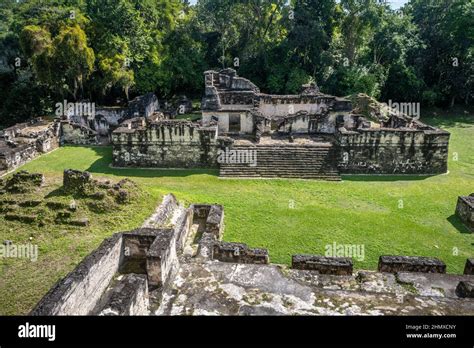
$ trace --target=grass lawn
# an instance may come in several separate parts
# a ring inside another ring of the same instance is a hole
[[[172,192],[185,203],[220,203],[225,207],[225,227],[224,240],[244,242],[250,246],[268,248],[272,263],[290,264],[292,254],[302,253],[323,254],[327,244],[363,244],[365,251],[365,260],[355,260],[355,269],[376,269],[379,254],[401,254],[439,257],[447,263],[449,273],[462,273],[466,257],[474,257],[474,234],[469,234],[454,215],[457,196],[474,192],[474,117],[466,115],[424,119],[428,123],[439,126],[451,132],[449,174],[430,177],[382,177],[347,176],[340,182],[305,181],[301,180],[248,180],[218,179],[217,171],[201,170],[177,170],[113,169],[109,167],[111,156],[111,147],[64,147],[31,162],[21,168],[31,171],[45,173],[50,188],[60,187],[63,169],[70,168],[91,171],[95,177],[111,177],[114,181],[126,176],[140,184],[145,192],[142,199],[120,212],[102,216],[97,215],[89,228],[65,230],[58,226],[35,227],[5,220],[0,216],[0,241],[9,239],[19,244],[28,242],[30,235],[41,250],[38,262],[4,258],[0,274],[0,314],[26,314],[54,283],[72,269],[82,258],[99,245],[103,238],[115,232],[136,227],[151,213],[163,194]]]

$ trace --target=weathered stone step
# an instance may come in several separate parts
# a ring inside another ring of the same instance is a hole
[[[248,163],[236,164],[225,163],[220,165],[220,176],[225,177],[274,178],[292,178],[315,179],[336,181],[340,180],[339,172],[335,164],[337,163],[333,145],[331,144],[319,144],[315,145],[273,145],[233,146],[231,150],[251,150],[256,151],[256,166],[251,167]]]

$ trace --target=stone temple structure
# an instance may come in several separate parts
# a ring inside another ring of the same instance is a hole
[[[251,81],[238,76],[233,68],[219,71],[205,71],[205,89],[202,101],[202,118],[200,122],[143,119],[142,123],[128,123],[116,129],[112,135],[114,166],[121,166],[182,168],[187,167],[218,167],[222,177],[286,177],[340,180],[340,174],[441,174],[447,171],[449,133],[422,123],[418,120],[392,110],[368,97],[341,98],[321,93],[317,85],[313,83],[304,85],[299,95],[271,95],[262,93]]]

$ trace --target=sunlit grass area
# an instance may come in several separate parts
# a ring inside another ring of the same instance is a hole
[[[31,162],[20,169],[44,173],[47,179],[46,191],[60,187],[63,170],[70,168],[90,171],[96,177],[109,177],[115,181],[127,176],[139,184],[144,193],[140,199],[120,211],[104,214],[90,215],[91,225],[86,228],[65,228],[57,225],[41,227],[8,221],[0,217],[0,240],[11,240],[19,244],[29,242],[39,244],[40,254],[37,262],[4,258],[0,274],[0,314],[26,314],[57,280],[73,269],[82,258],[99,245],[101,241],[112,233],[137,227],[153,210],[164,194],[172,192],[184,203],[219,203],[225,207],[225,227],[224,240],[244,242],[250,246],[268,248],[272,263],[291,264],[291,255],[299,253],[323,254],[328,243],[364,245],[365,256],[364,260],[354,260],[356,269],[376,269],[379,256],[383,254],[401,254],[439,257],[447,263],[449,273],[462,273],[466,257],[474,257],[474,238],[454,215],[457,196],[474,192],[474,119],[471,115],[424,120],[451,132],[449,174],[427,177],[347,176],[340,182],[293,180],[243,180],[218,178],[217,171],[202,170],[111,169],[111,147],[63,147]]]

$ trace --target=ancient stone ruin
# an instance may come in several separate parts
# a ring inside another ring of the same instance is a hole
[[[466,226],[469,231],[474,232],[474,192],[468,196],[459,196],[458,199],[455,213],[464,225]]]
[[[159,111],[160,107],[157,97],[153,93],[149,93],[142,96],[137,97],[129,102],[127,106],[113,106],[109,107],[105,106],[95,107],[92,115],[90,114],[77,113],[72,110],[61,120],[61,142],[68,144],[105,144],[110,142],[110,133],[123,122],[129,119],[140,116],[146,117],[150,117]]]
[[[205,71],[205,94],[202,101],[202,122],[159,121],[155,122],[145,119],[139,124],[127,124],[115,130],[112,137],[114,149],[114,165],[122,166],[178,168],[189,167],[219,167],[221,176],[240,177],[289,177],[340,180],[340,174],[438,174],[447,172],[447,161],[449,133],[422,123],[416,118],[393,110],[364,95],[359,95],[349,99],[322,94],[315,83],[304,85],[299,95],[270,95],[262,93],[252,82],[239,76],[231,68],[218,71]],[[245,155],[251,153],[255,161],[250,164]],[[223,151],[231,155],[220,158]]]
[[[11,127],[7,128],[0,132],[0,175],[12,170],[26,163],[40,155],[48,152],[58,147],[59,143],[58,139],[60,127],[58,121],[50,122],[46,121],[41,118],[35,118],[28,122],[17,124]]]
[[[52,224],[58,224],[79,227],[87,227],[89,223],[88,212],[105,213],[116,210],[132,201],[137,196],[138,188],[135,183],[128,179],[123,179],[116,183],[106,180],[93,179],[90,173],[74,170],[64,170],[63,186],[52,195],[39,191],[45,181],[42,173],[30,173],[26,171],[20,171],[14,174],[8,179],[0,181],[0,213],[4,214],[5,220],[16,221],[28,224],[35,224],[42,227]],[[81,204],[86,209],[78,209]]]
[[[142,118],[142,122],[126,123],[112,132],[113,151],[113,165],[119,167],[133,166],[138,167],[158,167],[181,168],[204,167],[217,167],[216,161],[218,148],[217,143],[217,127],[205,127],[193,122],[184,120],[159,120],[155,121]]]
[[[120,232],[107,239],[43,297],[32,311],[32,315],[280,315],[468,315],[474,314],[473,274],[473,260],[467,260],[465,275],[446,274],[446,265],[438,259],[406,256],[380,256],[379,271],[353,271],[352,258],[328,257],[317,255],[293,255],[291,267],[271,264],[267,249],[249,248],[246,244],[221,241],[224,227],[224,211],[222,206],[214,204],[193,204],[187,208],[178,202],[170,193],[140,228],[130,231]]]

